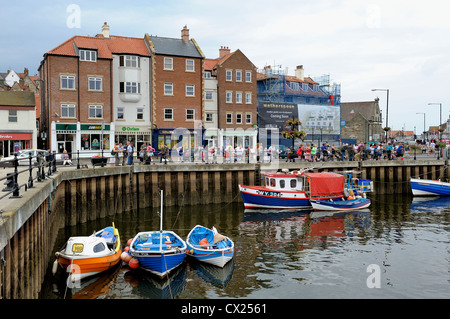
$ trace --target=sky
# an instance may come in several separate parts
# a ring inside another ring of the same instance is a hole
[[[372,101],[379,96],[384,126],[386,125],[386,108],[388,104],[389,127],[393,130],[415,131],[420,134],[430,126],[440,125],[440,106],[431,103],[442,103],[442,122],[450,117],[450,33],[449,4],[447,0],[372,0],[284,0],[280,1],[254,0],[187,0],[83,1],[67,0],[12,1],[0,0],[0,12],[2,19],[2,31],[0,35],[0,73],[11,69],[21,73],[26,66],[35,75],[45,53],[75,35],[96,35],[105,21],[109,24],[111,35],[142,37],[147,34],[180,39],[182,27],[186,25],[190,31],[190,37],[194,38],[207,58],[217,58],[220,46],[228,46],[232,51],[240,49],[259,70],[269,65],[287,70],[289,75],[294,75],[296,66],[303,65],[306,76],[318,77],[322,75],[329,75],[332,82],[341,84],[341,102]],[[372,89],[389,89],[389,101],[386,91],[372,91]]]

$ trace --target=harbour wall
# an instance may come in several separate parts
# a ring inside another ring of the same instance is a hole
[[[242,201],[238,188],[239,184],[260,185],[263,172],[285,169],[296,170],[313,167],[313,171],[361,171],[360,178],[373,180],[376,194],[406,194],[410,192],[409,178],[416,177],[427,179],[449,179],[448,161],[438,160],[409,160],[404,161],[327,162],[309,163],[241,164],[206,165],[181,164],[157,165],[148,166],[142,165],[80,169],[62,168],[51,176],[21,194],[21,198],[2,200],[0,209],[0,299],[37,299],[49,263],[58,231],[61,227],[72,226],[113,215],[148,207],[158,207],[160,203],[159,189],[164,189],[164,206],[173,206],[229,203]]]

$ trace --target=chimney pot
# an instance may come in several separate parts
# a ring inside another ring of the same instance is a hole
[[[110,28],[107,24],[107,22],[104,22],[104,25],[102,27],[102,34],[104,38],[108,38],[110,37],[110,33],[109,32]]]
[[[181,37],[183,41],[187,43],[188,41],[189,43],[189,30],[186,25],[185,25],[181,31]]]
[[[219,50],[219,58],[221,58],[226,55],[230,53],[230,49],[229,48],[225,46],[221,46],[221,48]]]

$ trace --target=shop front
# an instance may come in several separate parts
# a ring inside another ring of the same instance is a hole
[[[68,154],[73,154],[79,151],[80,155],[80,158],[87,158],[99,154],[103,151],[107,153],[111,150],[110,140],[114,140],[114,124],[106,124],[102,123],[96,124],[68,123],[57,123],[53,122],[51,136],[52,141],[51,145],[52,151],[56,151],[58,153],[63,153],[65,149]]]
[[[151,144],[151,130],[149,126],[123,126],[117,125],[115,132],[115,138],[114,140],[116,144],[126,145],[127,141],[129,141],[133,143],[135,150],[139,150],[142,145],[144,144],[148,145]]]
[[[29,149],[33,148],[33,133],[24,131],[19,132],[15,131],[11,131],[9,132],[0,132],[0,157],[7,157],[12,155],[16,152],[23,149]]]

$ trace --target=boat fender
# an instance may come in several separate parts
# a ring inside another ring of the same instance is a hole
[[[172,243],[169,237],[167,235],[166,237],[166,241],[163,243],[167,245],[173,244]]]
[[[129,239],[127,242],[127,246],[131,246],[132,240],[134,239]]]
[[[352,200],[355,198],[353,196],[349,196],[348,195],[347,200]]]
[[[125,263],[129,263],[132,258],[132,257],[128,252],[124,251],[121,255],[121,260],[125,262]]]
[[[209,245],[209,244],[206,238],[203,238],[203,239],[199,241],[199,245]],[[203,247],[206,249],[207,249],[207,247]]]
[[[135,269],[138,268],[139,264],[139,262],[136,258],[132,258],[129,262],[129,266],[131,269]]]
[[[57,271],[58,267],[58,263],[57,260],[55,260],[52,267],[52,274],[55,275]]]

